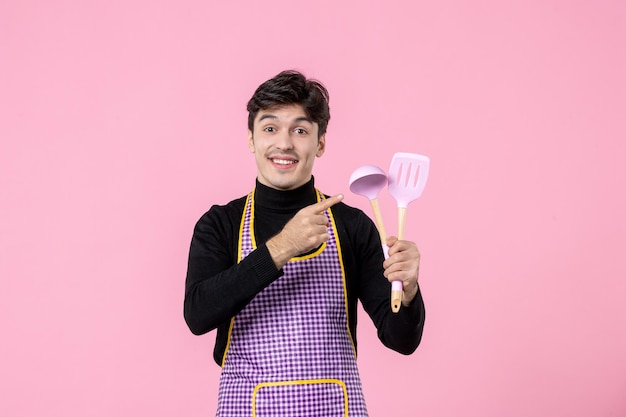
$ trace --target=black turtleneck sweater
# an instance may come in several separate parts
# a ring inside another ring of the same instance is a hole
[[[222,206],[215,205],[199,219],[195,227],[190,249],[184,305],[184,317],[191,331],[198,336],[218,328],[213,358],[220,366],[227,341],[230,319],[244,308],[258,293],[282,275],[283,271],[277,269],[265,244],[267,240],[277,234],[292,217],[303,207],[316,203],[316,196],[313,178],[308,183],[297,189],[289,191],[276,190],[256,182],[255,201],[255,234],[258,247],[237,265],[239,229],[245,206],[246,196],[242,197]],[[356,348],[357,299],[359,299],[378,330],[378,336],[384,345],[403,354],[410,354],[416,349],[421,339],[425,314],[423,300],[419,291],[410,306],[401,308],[400,312],[395,314],[390,311],[390,284],[384,276],[382,264],[384,259],[379,235],[372,220],[360,210],[339,202],[331,208],[334,216],[341,245],[347,284],[348,300],[348,318],[354,344]]]

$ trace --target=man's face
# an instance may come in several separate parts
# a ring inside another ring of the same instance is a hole
[[[297,188],[309,181],[311,177],[315,157],[320,157],[324,154],[325,142],[325,136],[318,138],[318,124],[310,120],[301,106],[297,104],[293,104],[259,111],[255,118],[253,126],[254,131],[249,131],[249,150],[255,154],[258,173],[258,179],[261,184],[280,190],[289,190]]]

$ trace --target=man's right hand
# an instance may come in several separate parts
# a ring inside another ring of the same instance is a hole
[[[290,220],[278,234],[268,240],[266,244],[274,262],[277,268],[280,269],[293,257],[306,253],[318,247],[329,239],[328,229],[329,223],[324,211],[343,200],[343,194],[339,194],[306,207],[297,212],[295,216]]]

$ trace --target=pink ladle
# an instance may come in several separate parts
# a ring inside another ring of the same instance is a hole
[[[365,197],[369,200],[374,213],[375,221],[379,232],[380,238],[384,248],[386,247],[386,234],[380,209],[378,202],[378,193],[387,185],[388,181],[386,173],[379,167],[372,165],[365,165],[356,169],[352,174],[349,181],[349,189],[354,193]]]

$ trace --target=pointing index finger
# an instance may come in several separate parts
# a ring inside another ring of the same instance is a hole
[[[316,212],[320,213],[338,203],[342,201],[344,197],[343,194],[338,194],[331,197],[325,199],[311,206],[312,207],[314,208]]]

